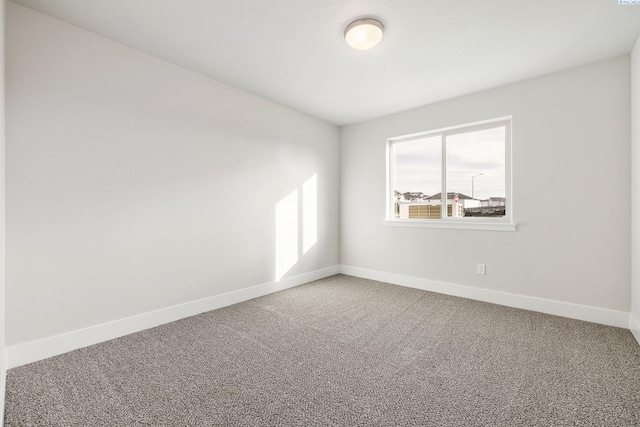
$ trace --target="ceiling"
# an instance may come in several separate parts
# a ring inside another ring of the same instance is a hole
[[[616,0],[219,0],[14,0],[18,3],[212,78],[337,125],[350,124],[419,106],[630,52],[640,33],[640,5],[618,5]],[[379,45],[369,51],[356,51],[346,45],[342,34],[347,24],[361,16],[380,19],[386,27],[385,36]]]

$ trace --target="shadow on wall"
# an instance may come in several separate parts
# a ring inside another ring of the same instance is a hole
[[[308,252],[317,243],[317,173],[304,182],[301,189],[296,189],[275,205],[275,281],[279,281],[298,261],[300,257]],[[300,243],[299,235],[302,234],[301,253],[299,253]]]

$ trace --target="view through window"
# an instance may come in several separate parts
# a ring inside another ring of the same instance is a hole
[[[441,131],[389,140],[389,186],[391,193],[390,220],[455,220],[472,217],[478,220],[494,221],[508,218],[508,188],[510,120],[503,119],[487,123],[463,126]]]

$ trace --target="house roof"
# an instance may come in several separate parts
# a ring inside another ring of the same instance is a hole
[[[447,199],[453,199],[455,195],[458,195],[459,200],[471,200],[472,198],[462,193],[448,192],[447,195]],[[438,193],[430,197],[427,198],[430,200],[440,200],[441,198],[441,193]]]

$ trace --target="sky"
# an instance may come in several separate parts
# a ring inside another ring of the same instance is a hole
[[[476,199],[486,199],[490,197],[505,197],[505,127],[489,129],[447,136],[446,145],[447,167],[447,192],[458,192],[472,197],[472,176],[481,174],[474,179],[474,191]],[[392,148],[395,160],[395,190],[402,192],[421,192],[430,196],[441,192],[441,136],[437,135],[404,142],[396,142]]]

